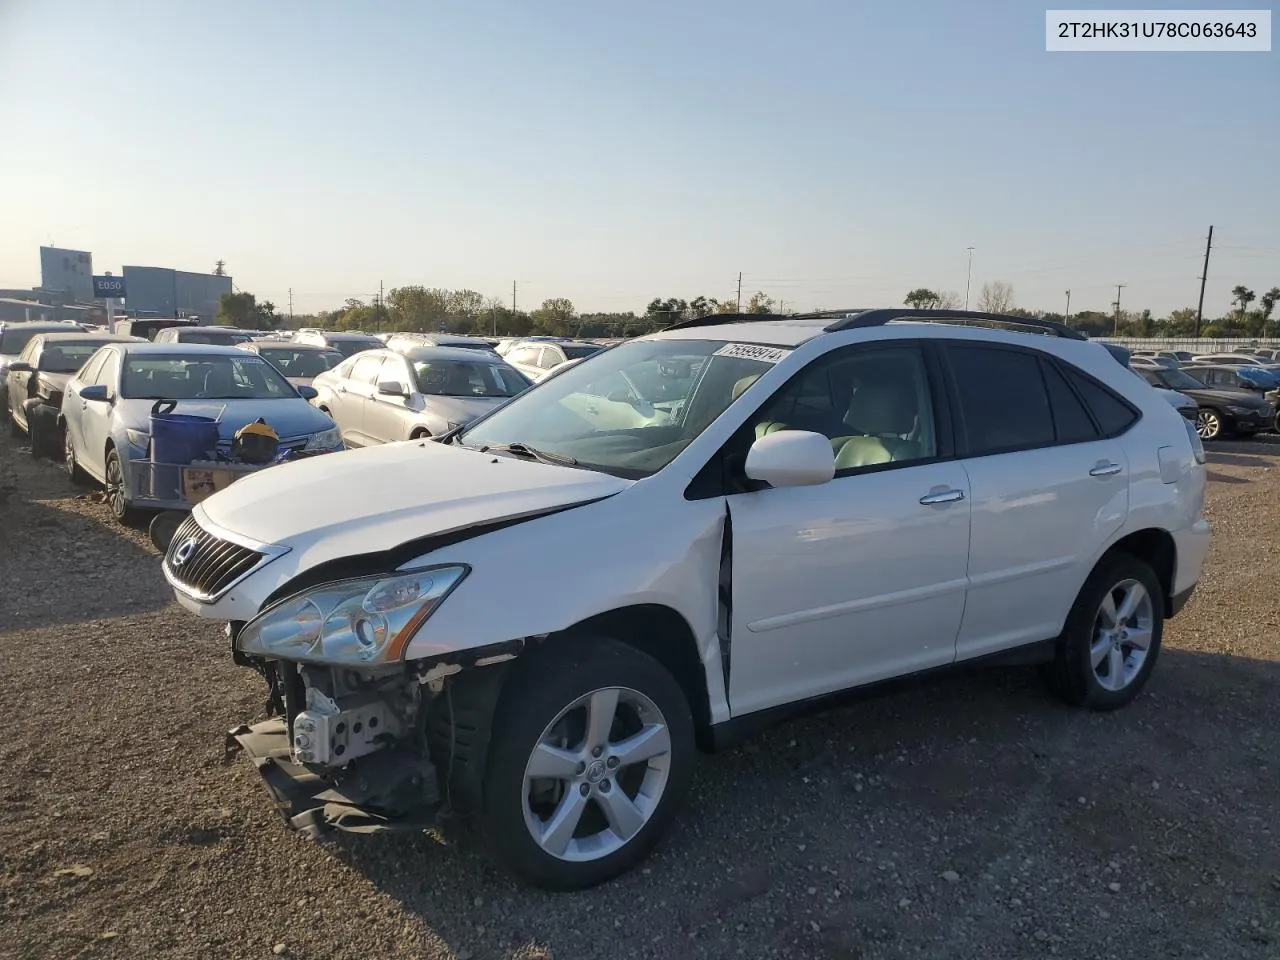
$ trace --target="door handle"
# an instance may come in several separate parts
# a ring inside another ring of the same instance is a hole
[[[1092,477],[1104,477],[1113,475],[1119,473],[1123,468],[1121,464],[1110,462],[1098,462],[1089,472]]]
[[[920,498],[919,503],[923,505],[932,505],[959,501],[964,499],[965,494],[962,490],[956,489],[949,489],[928,494]]]

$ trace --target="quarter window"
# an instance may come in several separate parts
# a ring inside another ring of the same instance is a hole
[[[948,350],[951,368],[959,395],[969,455],[978,456],[1050,444],[1055,440],[1054,423],[1048,395],[1036,354],[993,347],[950,344]]]
[[[1138,415],[1130,406],[1108,390],[1093,380],[1074,370],[1069,370],[1068,374],[1077,391],[1087,404],[1104,435],[1115,436],[1127,430],[1138,419]]]
[[[511,353],[507,359],[508,363],[536,366],[541,348],[535,347],[522,347]]]
[[[1061,443],[1076,443],[1096,439],[1097,432],[1086,408],[1054,365],[1046,361],[1042,366],[1051,406],[1057,441]]]

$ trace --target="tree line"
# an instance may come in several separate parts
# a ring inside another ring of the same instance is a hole
[[[395,288],[369,301],[352,298],[335,310],[284,318],[269,300],[259,302],[251,292],[223,294],[216,322],[244,329],[266,329],[312,327],[341,330],[439,332],[484,336],[521,336],[632,337],[659,330],[679,321],[739,312],[766,315],[778,313],[776,300],[759,290],[740,303],[738,299],[657,297],[650,301],[643,312],[579,312],[571,300],[559,297],[545,299],[536,309],[513,311],[508,304],[470,289],[456,290],[410,285]],[[1025,309],[1017,305],[1013,285],[1002,281],[984,282],[974,302],[974,310],[1015,316],[1036,317],[1064,322],[1090,336],[1116,336],[1185,338],[1195,336],[1196,308],[1175,309],[1167,317],[1154,317],[1151,311],[1079,311],[1067,317],[1063,312]],[[1199,334],[1208,338],[1258,337],[1276,332],[1271,318],[1280,299],[1280,287],[1273,287],[1259,296],[1241,284],[1232,290],[1232,311],[1212,319],[1206,317]],[[903,304],[918,309],[959,309],[963,303],[956,292],[920,287],[908,291]]]

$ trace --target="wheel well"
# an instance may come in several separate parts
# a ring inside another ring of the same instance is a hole
[[[707,751],[711,750],[710,728],[710,709],[705,670],[698,652],[694,633],[682,615],[667,607],[655,603],[625,607],[594,616],[568,629],[566,634],[591,634],[607,636],[643,652],[657,660],[674,676],[684,692],[691,709],[699,748]]]
[[[431,436],[430,431],[425,428],[420,427],[414,429],[411,433],[409,439],[411,440],[427,438]]]
[[[1166,612],[1172,599],[1176,557],[1176,546],[1171,534],[1164,530],[1153,528],[1149,528],[1129,534],[1111,546],[1104,557],[1119,552],[1126,553],[1139,559],[1151,566],[1161,585]]]

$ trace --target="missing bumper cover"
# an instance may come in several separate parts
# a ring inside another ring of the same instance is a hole
[[[291,761],[288,724],[279,717],[251,725],[242,725],[227,734],[227,755],[242,749],[256,767],[277,808],[291,827],[313,840],[332,830],[355,833],[427,829],[436,823],[440,805],[435,769],[429,760],[406,749],[392,747],[358,759],[337,774],[323,777]]]

